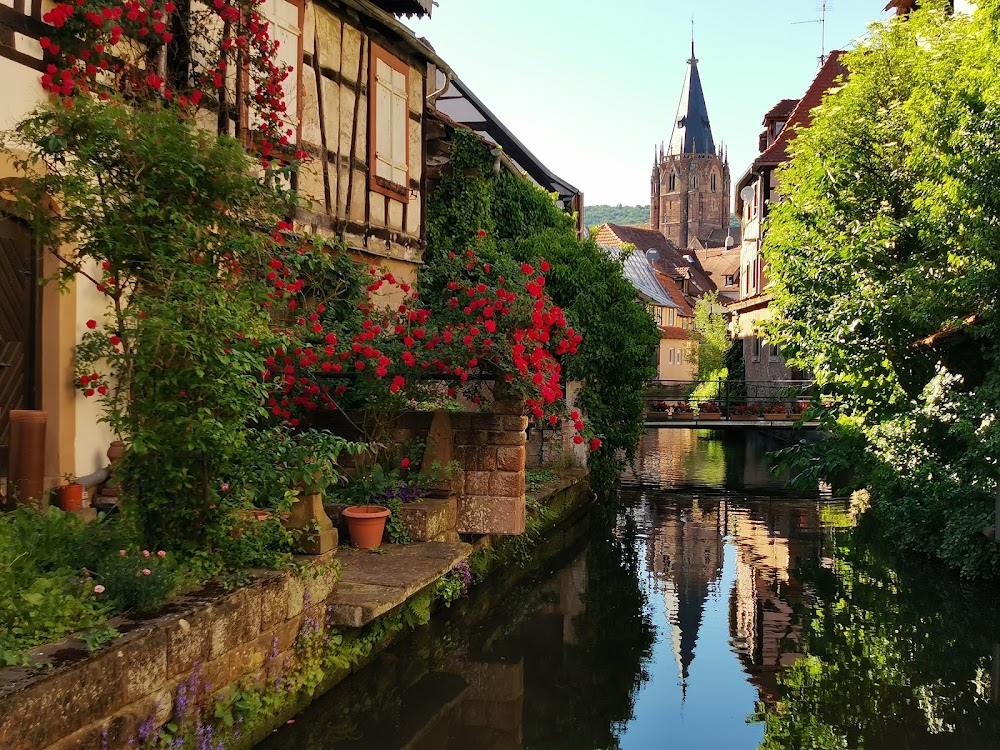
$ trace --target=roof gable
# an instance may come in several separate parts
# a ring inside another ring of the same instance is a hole
[[[767,166],[777,166],[789,160],[788,145],[796,135],[797,130],[808,127],[811,122],[811,111],[821,104],[824,94],[835,86],[839,78],[848,72],[840,60],[844,52],[839,50],[831,52],[803,96],[797,103],[789,115],[785,126],[774,141],[762,152],[754,162],[754,167]]]

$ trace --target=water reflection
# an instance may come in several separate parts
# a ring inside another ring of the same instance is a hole
[[[646,434],[636,469],[627,476],[617,503],[607,502],[590,519],[551,538],[516,584],[493,582],[386,653],[319,701],[262,746],[273,750],[345,748],[525,748],[548,750],[681,748],[795,750],[802,748],[990,748],[1000,746],[1000,604],[996,590],[963,584],[929,567],[902,562],[855,525],[858,509],[846,500],[780,497],[781,481],[768,473],[761,456],[771,445],[765,437],[722,439],[707,433],[664,430]]]

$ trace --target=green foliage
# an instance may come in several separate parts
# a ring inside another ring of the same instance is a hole
[[[504,170],[494,175],[491,154],[473,134],[457,131],[452,155],[455,172],[443,178],[428,204],[428,261],[422,272],[422,291],[430,298],[452,296],[443,286],[447,279],[434,271],[451,252],[461,256],[475,240],[477,257],[496,263],[513,262],[517,264],[543,258],[550,264],[545,288],[555,303],[564,310],[571,325],[584,336],[578,353],[567,362],[567,378],[585,382],[577,402],[594,433],[600,436],[604,444],[590,459],[592,473],[611,481],[618,474],[618,455],[634,456],[644,417],[643,387],[654,374],[653,356],[659,341],[656,325],[644,307],[636,301],[634,289],[624,278],[620,262],[608,256],[592,241],[582,242],[575,235],[572,217],[559,209],[550,197],[527,181]],[[486,231],[486,238],[476,240],[479,230]]]
[[[1000,227],[994,219],[1000,210],[1000,163],[995,124],[1000,115],[1000,46],[991,17],[998,3],[986,2],[973,16],[946,14],[943,2],[929,2],[910,16],[873,27],[871,37],[844,59],[851,74],[846,84],[827,97],[808,128],[796,136],[791,164],[782,172],[783,201],[774,208],[764,249],[778,315],[769,331],[794,366],[816,373],[820,388],[863,435],[878,468],[868,477],[875,508],[899,544],[933,554],[966,575],[1000,574],[1000,550],[979,533],[988,522],[997,480],[997,411],[1000,404],[1000,322],[994,307],[1000,288]],[[960,331],[940,347],[919,346],[914,343],[945,328]]]
[[[633,226],[647,224],[650,219],[650,209],[649,205],[624,206],[620,203],[616,206],[600,205],[584,206],[584,226],[592,227],[606,223],[611,223],[623,226]]]
[[[114,552],[109,551],[98,564],[99,573],[95,576],[104,589],[102,595],[118,611],[148,612],[166,601],[178,586],[178,570],[174,556],[163,550],[140,550],[136,548],[124,548]]]
[[[70,107],[55,104],[31,114],[6,141],[29,155],[19,163],[25,173],[38,175],[25,185],[22,198],[39,242],[50,247],[76,247],[72,256],[64,258],[63,281],[90,277],[108,299],[108,317],[91,323],[77,351],[77,375],[91,397],[98,387],[106,423],[129,444],[120,472],[127,499],[142,519],[147,539],[206,545],[222,514],[216,478],[244,447],[246,423],[265,416],[261,347],[273,340],[264,286],[240,281],[261,266],[272,239],[259,228],[276,226],[289,204],[275,188],[264,185],[239,141],[201,131],[169,110],[133,108],[81,98]],[[60,207],[58,214],[36,208],[54,199]],[[97,278],[89,275],[94,265],[103,270]]]
[[[944,576],[928,562],[919,565],[901,559],[886,545],[872,544],[864,527],[857,531],[839,533],[833,571],[814,561],[795,572],[808,588],[821,594],[812,609],[801,608],[797,616],[811,625],[803,628],[800,649],[806,656],[781,671],[776,705],[755,715],[767,724],[762,750],[865,748],[883,747],[888,737],[894,746],[920,748],[939,745],[943,737],[953,747],[990,747],[1000,729],[1000,721],[989,699],[989,653],[994,650],[999,623],[992,591]]]
[[[555,473],[546,469],[540,469],[536,470],[528,470],[525,477],[526,491],[529,493],[534,492],[541,488],[545,483],[557,480],[560,477]]]
[[[717,292],[709,292],[695,302],[693,334],[698,343],[697,354],[697,380],[705,380],[718,377],[717,373],[724,369],[726,355],[731,346],[725,309],[719,304]]]
[[[730,398],[730,403],[735,404],[745,403],[747,396],[746,376],[743,339],[737,338],[732,341],[724,359],[726,374],[726,388]]]
[[[43,511],[27,508],[20,508],[10,513],[0,514],[0,664],[16,664],[26,660],[26,651],[34,646],[51,642],[82,629],[99,627],[114,610],[111,602],[94,588],[100,584],[102,571],[99,563],[113,547],[116,551],[126,537],[121,525],[105,518],[91,524],[83,524],[77,517],[54,508]]]

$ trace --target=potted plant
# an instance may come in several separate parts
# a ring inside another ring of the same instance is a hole
[[[359,506],[347,506],[342,512],[342,516],[346,519],[352,546],[363,549],[377,548],[381,546],[387,520],[391,514],[390,510],[384,506],[374,505],[363,505]]]
[[[693,409],[687,402],[679,401],[673,405],[671,413],[671,419],[680,420],[691,420],[694,418]]]
[[[764,406],[764,418],[768,420],[786,420],[788,417],[787,409],[783,402],[774,401],[769,403]]]
[[[84,486],[74,481],[73,474],[65,474],[64,478],[66,482],[65,484],[56,488],[57,504],[61,510],[68,512],[81,510],[84,497]]]
[[[733,407],[730,419],[734,421],[755,421],[759,419],[761,412],[760,404],[752,404],[740,405]]]
[[[698,411],[698,420],[721,420],[721,411],[719,405],[713,401],[710,401],[699,404]]]

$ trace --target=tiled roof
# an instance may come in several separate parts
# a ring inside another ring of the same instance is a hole
[[[754,167],[767,166],[777,166],[785,162],[789,157],[787,146],[795,136],[798,129],[808,127],[811,121],[811,111],[822,103],[823,95],[836,85],[838,77],[848,72],[840,61],[844,51],[832,51],[805,93],[790,114],[786,125],[778,136],[772,143],[754,162]]]
[[[659,326],[661,338],[673,340],[692,340],[687,330],[677,327],[669,327]]]
[[[688,300],[686,299],[677,283],[669,276],[654,268],[656,277],[660,284],[671,298],[677,305],[679,313],[683,316],[693,316],[693,310]]]
[[[594,236],[598,244],[609,247],[620,247],[624,244],[634,245],[639,251],[656,250],[659,257],[652,263],[657,270],[673,278],[690,278],[694,287],[695,296],[714,290],[715,286],[707,275],[699,268],[684,259],[685,251],[678,248],[669,240],[654,230],[631,226],[623,226],[607,223],[600,226]]]
[[[767,124],[770,120],[780,121],[785,120],[799,102],[799,99],[782,99],[764,115],[762,124]]]

